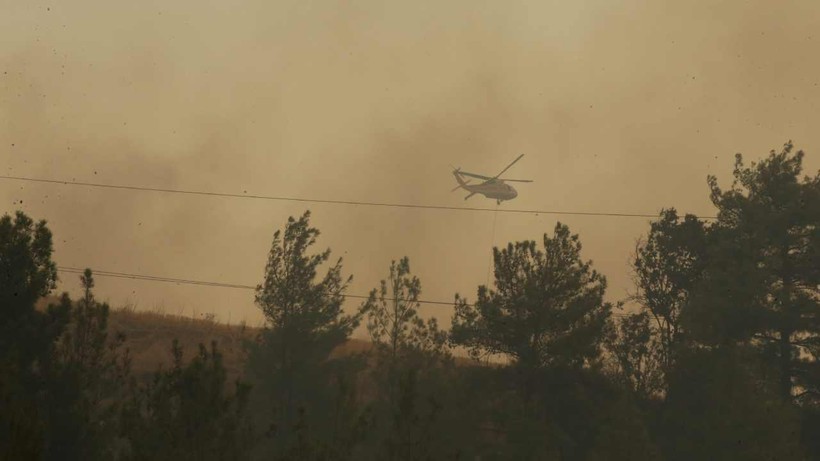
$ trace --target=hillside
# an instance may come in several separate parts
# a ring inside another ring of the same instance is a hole
[[[242,375],[245,357],[243,341],[252,341],[262,330],[257,327],[250,327],[240,324],[230,325],[202,318],[194,318],[156,312],[140,311],[128,308],[112,308],[109,320],[109,332],[112,336],[118,332],[125,334],[125,346],[129,351],[132,361],[132,374],[139,379],[149,378],[160,366],[165,367],[170,366],[172,357],[171,353],[172,341],[176,338],[183,349],[183,359],[187,361],[198,353],[199,343],[209,347],[212,341],[216,341],[219,349],[222,354],[228,377],[232,381]],[[350,339],[333,353],[342,354],[367,351],[372,346],[369,341],[358,339]],[[38,309],[44,309],[46,305],[59,301],[55,296],[41,300],[38,304]],[[471,360],[458,356],[455,363],[462,366],[472,364]]]
[[[132,373],[138,377],[148,377],[160,366],[167,367],[171,360],[171,346],[174,339],[178,340],[183,349],[183,356],[186,360],[197,354],[199,343],[209,346],[215,340],[223,356],[226,369],[231,380],[242,375],[244,359],[243,341],[253,340],[260,332],[259,328],[225,324],[203,319],[198,319],[173,315],[124,309],[112,310],[109,323],[109,332],[122,332],[126,337],[125,345],[129,350],[132,357]],[[357,352],[367,350],[371,344],[367,341],[352,339],[338,349],[337,353]]]

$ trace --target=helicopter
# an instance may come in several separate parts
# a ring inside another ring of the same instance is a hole
[[[497,175],[490,177],[462,171],[460,167],[458,168],[453,167],[453,174],[459,185],[450,191],[453,192],[459,189],[464,189],[470,193],[465,197],[465,201],[477,193],[483,195],[487,198],[496,199],[498,205],[503,201],[511,200],[517,197],[518,193],[515,189],[505,182],[533,182],[532,180],[510,179],[500,179],[501,175],[522,158],[525,154],[521,154]],[[464,176],[475,178],[483,180],[483,182],[479,184],[470,185],[470,180],[464,180]]]

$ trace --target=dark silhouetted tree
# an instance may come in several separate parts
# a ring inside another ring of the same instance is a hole
[[[669,377],[669,387],[662,419],[664,452],[669,461],[701,459],[720,460],[804,460],[800,442],[799,416],[791,405],[779,397],[775,380],[762,379],[769,373],[765,370],[767,364],[745,346],[711,349],[691,349],[683,351]]]
[[[780,152],[772,151],[766,159],[746,167],[740,154],[736,156],[733,185],[729,190],[721,190],[714,175],[709,177],[712,200],[719,210],[717,228],[725,235],[721,241],[739,250],[747,262],[741,266],[746,274],[735,274],[734,280],[725,280],[724,290],[731,289],[749,303],[759,303],[762,313],[748,327],[755,339],[778,363],[781,396],[792,400],[795,386],[799,389],[798,395],[806,400],[820,401],[820,385],[816,352],[820,339],[820,224],[820,171],[813,177],[800,178],[804,153],[800,151],[794,152],[790,141]]]
[[[557,223],[552,238],[545,234],[543,251],[537,249],[534,241],[517,242],[502,250],[494,249],[496,291],[480,286],[475,304],[471,305],[457,295],[451,337],[454,344],[468,347],[475,358],[485,354],[502,354],[512,359],[513,365],[496,371],[503,379],[488,394],[499,397],[486,421],[499,431],[500,437],[492,449],[500,459],[583,459],[590,455],[596,433],[603,427],[602,410],[612,404],[619,392],[600,372],[602,346],[610,328],[611,304],[604,301],[606,279],[581,258],[581,244],[577,235],[571,235],[567,226]]]
[[[367,316],[367,327],[374,345],[378,351],[380,359],[395,364],[399,363],[406,354],[423,354],[433,358],[444,358],[449,355],[446,348],[447,334],[439,329],[435,318],[430,318],[426,322],[418,315],[419,303],[418,298],[421,291],[421,285],[418,278],[410,275],[409,259],[405,257],[398,262],[392,261],[388,280],[382,280],[380,290],[373,289],[362,310]]]
[[[183,352],[176,339],[172,345],[173,362],[170,369],[158,371],[151,382],[144,385],[136,385],[122,413],[124,434],[130,443],[127,459],[146,460],[242,460],[247,458],[252,439],[250,430],[245,415],[249,386],[241,381],[235,382],[235,389],[231,391],[227,382],[225,369],[216,342],[212,342],[210,350],[200,343],[198,354],[186,366],[183,362]]]
[[[543,241],[544,251],[538,250],[534,241],[517,242],[502,250],[494,249],[495,275],[495,291],[480,285],[475,305],[471,305],[457,295],[456,306],[451,334],[454,344],[468,347],[475,357],[483,353],[502,354],[511,357],[521,368],[534,369],[554,365],[577,367],[599,357],[605,328],[611,312],[611,304],[603,301],[606,284],[606,278],[591,268],[591,262],[581,261],[581,244],[577,235],[571,235],[568,226],[557,223],[552,239],[545,234]]]
[[[297,440],[297,424],[307,425],[316,445],[329,445],[335,441],[350,440],[349,433],[357,425],[340,427],[329,409],[338,408],[338,402],[349,399],[337,392],[341,388],[332,384],[342,378],[344,374],[355,372],[359,362],[355,359],[330,357],[335,348],[343,344],[360,321],[360,314],[345,315],[342,306],[345,291],[352,278],[343,279],[341,259],[328,268],[324,276],[317,280],[317,269],[330,257],[330,249],[314,255],[307,254],[320,232],[309,224],[310,213],[306,211],[299,219],[289,218],[284,233],[276,230],[265,270],[264,282],[257,287],[256,302],[266,317],[267,324],[258,341],[250,346],[248,370],[255,383],[255,397],[260,399],[256,407],[272,410],[264,416],[276,426],[269,432],[273,446],[268,444],[264,451],[288,450]],[[304,411],[303,417],[297,418],[297,411]],[[339,450],[328,446],[322,450]]]
[[[50,306],[44,313],[35,308],[36,302],[54,289],[57,278],[56,264],[52,261],[52,235],[45,221],[35,222],[19,210],[13,219],[8,214],[0,218],[0,409],[0,459],[35,459],[44,455],[45,421],[40,396],[45,384],[44,365],[49,362],[56,338],[61,334],[68,320],[69,302],[65,300],[59,304]]]
[[[80,278],[85,295],[79,301],[69,302],[66,294],[63,299],[70,307],[70,322],[57,342],[52,358],[45,369],[47,373],[45,414],[48,420],[46,434],[47,448],[46,455],[47,459],[115,459],[117,455],[118,417],[119,406],[125,398],[125,385],[130,366],[129,352],[120,350],[125,338],[121,333],[110,339],[108,329],[109,305],[96,302],[92,291],[94,284],[92,272],[88,268]]]
[[[633,298],[652,316],[660,342],[661,361],[664,369],[668,369],[672,364],[682,330],[680,316],[690,299],[693,288],[698,282],[701,276],[707,244],[707,229],[703,222],[690,214],[681,219],[673,208],[662,211],[659,219],[651,223],[651,229],[646,239],[638,244],[632,265],[637,291]]]
[[[589,461],[658,461],[662,459],[661,451],[652,438],[647,422],[647,416],[630,396],[621,394],[617,396],[605,406],[601,407],[597,415],[600,419],[595,432],[591,446],[585,459]]]
[[[731,230],[712,225],[708,231],[708,252],[702,258],[703,268],[698,281],[692,288],[688,302],[680,317],[681,326],[686,333],[687,347],[732,347],[749,343],[756,331],[765,327],[766,318],[767,274],[758,268],[754,250],[749,241]]]
[[[656,329],[652,328],[649,312],[644,311],[639,313],[629,314],[616,321],[616,326],[607,339],[607,348],[614,358],[618,369],[618,374],[628,387],[634,391],[640,398],[646,400],[658,395],[663,390],[662,373],[662,350]]]
[[[436,429],[441,408],[439,388],[444,385],[442,366],[451,362],[451,356],[446,348],[447,334],[439,329],[434,317],[425,322],[418,314],[421,284],[418,278],[411,275],[408,257],[404,257],[399,262],[393,261],[390,267],[388,280],[382,280],[379,290],[374,289],[360,310],[367,316],[367,325],[374,347],[375,362],[372,376],[379,390],[375,400],[376,436],[385,441],[385,451],[375,457],[388,460],[428,459],[439,450],[444,442],[441,437],[443,428]]]

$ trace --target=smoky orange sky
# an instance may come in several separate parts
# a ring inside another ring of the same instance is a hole
[[[493,207],[494,201],[455,192],[449,163],[477,173],[495,174],[522,152],[526,156],[505,175],[536,180],[518,185],[519,197],[501,208],[656,214],[664,206],[699,215],[714,215],[705,180],[710,173],[729,186],[735,152],[757,161],[790,139],[806,153],[806,172],[818,170],[820,90],[820,3],[816,1],[584,1],[413,1],[144,1],[78,0],[73,2],[0,0],[0,174],[153,187],[343,200]],[[407,255],[422,284],[424,299],[450,301],[456,292],[474,299],[477,285],[486,283],[492,246],[523,239],[540,240],[560,220],[581,236],[584,257],[609,279],[608,299],[622,300],[632,287],[628,263],[636,239],[647,231],[649,219],[586,216],[506,214],[482,212],[360,207],[106,190],[0,180],[2,212],[24,211],[36,219],[47,218],[55,236],[55,258],[59,265],[252,285],[260,283],[273,232],[309,207],[321,235],[316,250],[330,247],[354,279],[349,293],[365,294],[385,276],[391,260]],[[99,278],[97,295],[114,303],[187,315],[213,312],[221,321],[261,323],[252,291]],[[423,306],[422,315],[436,315],[446,327],[453,310],[446,306]],[[78,277],[64,274],[59,289],[77,293]]]

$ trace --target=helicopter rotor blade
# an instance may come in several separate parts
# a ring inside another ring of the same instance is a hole
[[[491,179],[496,179],[498,178],[511,167],[525,155],[521,154],[512,162],[505,168],[499,173],[494,177]]]
[[[496,179],[490,177],[472,173],[467,172],[458,170],[458,173],[463,176],[467,176],[483,180],[489,180]]]

